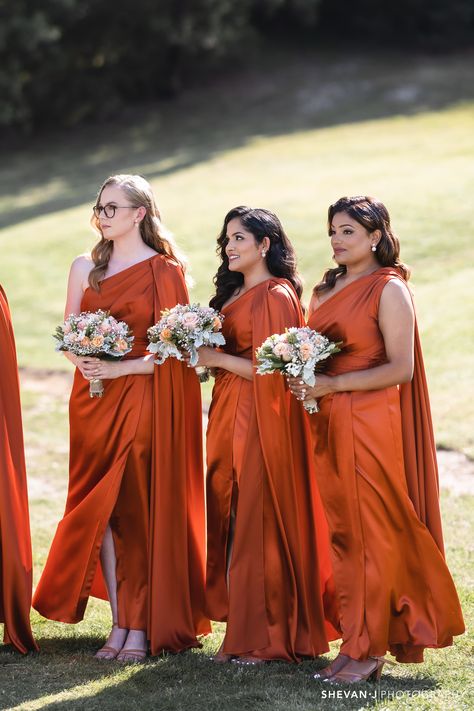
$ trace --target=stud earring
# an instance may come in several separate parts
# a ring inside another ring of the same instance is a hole
[[[373,252],[376,252],[376,246],[374,243],[371,248],[372,253]]]

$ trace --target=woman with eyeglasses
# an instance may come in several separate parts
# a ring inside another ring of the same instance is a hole
[[[0,477],[0,622],[4,624],[4,642],[22,653],[37,649],[30,627],[30,613],[32,589],[32,561],[27,489],[19,385],[15,343],[9,308],[5,292],[0,285]]]
[[[221,351],[205,347],[199,349],[200,363],[217,369],[207,432],[207,487],[208,549],[206,587],[207,611],[212,619],[227,622],[224,641],[213,661],[220,663],[257,664],[272,660],[295,662],[307,657],[315,657],[328,650],[328,640],[340,636],[326,618],[338,625],[334,599],[327,527],[313,472],[310,434],[301,405],[292,398],[280,374],[262,376],[255,374],[255,351],[268,336],[305,323],[300,300],[302,288],[293,247],[276,215],[267,210],[241,206],[233,209],[226,215],[218,243],[220,263],[215,279],[216,292],[209,304],[224,313],[223,331],[227,343]]]
[[[197,645],[196,636],[210,630],[203,612],[204,568],[204,494],[203,489],[200,388],[195,372],[173,358],[157,368],[147,350],[147,329],[159,320],[161,310],[188,301],[184,277],[184,263],[172,239],[163,226],[150,185],[141,176],[117,175],[108,178],[100,189],[91,222],[100,237],[90,256],[80,256],[73,262],[69,280],[65,314],[102,309],[128,324],[134,335],[133,350],[120,363],[66,354],[76,368],[70,403],[70,481],[64,517],[59,524],[33,603],[38,612],[51,619],[72,623],[81,621],[90,595],[109,599],[112,615],[112,629],[106,643],[95,655],[103,660],[141,661],[150,647],[152,655],[164,650],[178,652]],[[97,378],[105,381],[105,393],[100,401],[89,398],[89,380]]]
[[[314,677],[332,682],[355,682],[380,676],[385,662],[383,655],[389,650],[400,663],[422,663],[424,649],[451,646],[453,636],[463,633],[464,627],[457,594],[444,558],[435,448],[423,359],[411,295],[407,285],[410,271],[399,259],[399,241],[393,231],[386,206],[372,197],[342,198],[328,208],[328,230],[336,267],[328,270],[313,291],[308,325],[335,341],[342,341],[342,350],[329,361],[324,373],[318,374],[313,389],[293,378],[290,387],[299,400],[318,398],[320,411],[308,417],[313,431],[315,469],[329,525],[336,590],[339,603],[343,641],[337,659]]]

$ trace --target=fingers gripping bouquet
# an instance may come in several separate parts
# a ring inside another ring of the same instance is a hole
[[[300,377],[308,386],[313,387],[316,381],[315,371],[318,363],[339,352],[341,343],[331,342],[328,338],[308,327],[291,327],[282,334],[275,334],[266,339],[256,352],[256,356],[258,364],[257,371],[259,375],[271,374],[277,372],[294,377]],[[318,412],[317,402],[314,398],[304,402],[305,409],[311,414]]]
[[[114,360],[122,358],[132,350],[133,336],[127,324],[122,321],[118,321],[108,312],[100,310],[94,312],[82,312],[78,315],[73,314],[69,315],[62,325],[57,327],[54,337],[58,342],[56,346],[56,351],[66,351],[78,356],[86,357],[90,356],[106,360]],[[104,392],[103,382],[99,379],[91,379],[89,389],[90,397],[102,397]]]
[[[198,303],[185,305],[178,304],[171,309],[167,309],[161,312],[161,319],[157,324],[148,329],[149,351],[156,354],[155,362],[160,365],[170,356],[183,360],[185,354],[189,354],[189,364],[194,367],[198,361],[198,349],[202,346],[209,346],[213,347],[226,344],[221,330],[224,317],[211,307],[201,307]],[[202,365],[195,368],[201,383],[209,380],[209,370]]]

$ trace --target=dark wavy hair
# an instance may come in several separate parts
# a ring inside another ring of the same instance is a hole
[[[244,228],[254,236],[257,244],[261,244],[265,237],[269,238],[270,244],[265,257],[267,267],[271,274],[277,277],[284,278],[291,282],[300,300],[301,298],[303,287],[301,278],[297,271],[295,251],[277,216],[266,209],[243,206],[238,206],[229,211],[225,217],[223,227],[217,241],[217,247],[216,252],[220,258],[221,263],[213,280],[216,290],[215,294],[210,301],[210,306],[219,310],[244,282],[243,274],[229,270],[229,261],[225,250],[227,243],[227,228],[230,221],[236,217],[240,220]]]
[[[391,228],[388,210],[382,202],[370,196],[357,196],[353,197],[342,197],[328,208],[328,233],[335,215],[342,212],[346,213],[369,232],[380,230],[381,236],[374,256],[381,267],[394,267],[407,282],[410,277],[410,270],[408,266],[401,262],[399,258],[400,250],[399,240]],[[346,265],[339,265],[335,268],[328,269],[319,283],[315,286],[313,293],[317,294],[333,288],[339,275],[345,274],[347,270]]]

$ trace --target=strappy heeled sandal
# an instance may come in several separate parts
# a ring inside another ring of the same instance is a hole
[[[146,659],[147,655],[147,650],[141,649],[124,649],[122,648],[116,657],[117,661],[124,663],[141,663]]]
[[[117,649],[109,645],[105,645],[99,649],[94,656],[96,659],[106,661],[111,661],[117,658],[118,654],[120,653],[121,649]],[[112,629],[117,628],[118,630],[118,623],[112,623]],[[103,652],[110,656],[98,656]]]
[[[394,662],[384,657],[368,657],[375,662],[375,666],[366,672],[362,673],[348,670],[347,667],[350,663],[329,678],[324,679],[324,681],[332,684],[345,683],[356,683],[362,681],[377,681],[380,679],[384,665],[386,664],[394,665]]]
[[[322,681],[327,679],[331,677],[336,674],[343,669],[343,667],[351,661],[351,658],[346,655],[342,654],[338,654],[336,658],[327,666],[313,674],[313,678],[318,681]]]
[[[266,663],[266,660],[260,658],[254,657],[247,657],[243,656],[241,657],[236,657],[231,660],[232,663],[243,666],[254,666]]]

